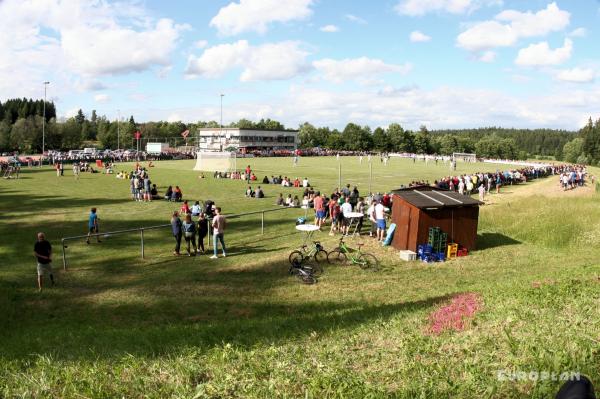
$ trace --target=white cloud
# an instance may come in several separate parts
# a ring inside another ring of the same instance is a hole
[[[329,59],[322,59],[313,62],[313,66],[328,80],[338,83],[348,80],[357,79],[361,79],[366,82],[374,77],[374,76],[389,73],[407,74],[413,67],[409,64],[398,65],[392,64],[388,64],[379,59],[372,59],[365,57],[339,60]]]
[[[484,51],[478,58],[478,60],[482,62],[489,63],[494,62],[496,58],[497,54],[493,51]]]
[[[394,8],[396,12],[402,15],[415,16],[421,16],[431,12],[445,12],[453,14],[462,14],[470,12],[482,6],[491,5],[502,5],[502,0],[400,0]]]
[[[114,4],[103,1],[15,0],[0,1],[0,69],[0,97],[25,96],[40,97],[40,82],[48,80],[52,82],[50,90],[53,96],[67,95],[75,91],[90,91],[104,89],[105,85],[97,79],[101,75],[116,74],[147,70],[158,66],[167,66],[181,31],[188,26],[177,25],[170,19],[155,20],[141,5],[124,2]]]
[[[546,35],[552,32],[561,31],[569,25],[570,19],[570,13],[560,9],[554,2],[549,4],[546,8],[534,13],[530,11],[524,12],[512,10],[506,10],[496,15],[494,19],[477,23],[457,36],[457,46],[472,51],[480,51],[498,47],[505,47],[515,45],[519,39]]]
[[[515,63],[522,66],[539,66],[556,65],[561,64],[568,60],[571,56],[573,45],[572,40],[568,38],[564,40],[564,46],[552,50],[547,42],[540,42],[519,50]]]
[[[427,42],[431,40],[431,37],[419,31],[412,31],[409,36],[410,41],[413,42]]]
[[[364,19],[360,17],[356,16],[352,14],[347,14],[343,17],[347,20],[358,24],[367,24],[367,21]]]
[[[78,26],[62,30],[61,46],[69,64],[75,71],[92,76],[144,71],[153,65],[166,66],[170,64],[170,54],[175,48],[176,41],[182,28],[169,19],[161,19],[152,28],[142,31],[137,31],[131,28],[117,27]]]
[[[110,101],[110,96],[107,94],[98,94],[94,96],[94,100],[97,102],[102,103]]]
[[[197,49],[202,49],[206,47],[208,45],[208,41],[206,40],[199,40],[194,43],[194,47],[199,48]]]
[[[580,27],[570,32],[569,35],[571,37],[585,37],[587,34],[587,32],[585,28]]]
[[[249,31],[255,31],[260,33],[264,33],[268,30],[268,25],[274,22],[288,22],[308,18],[312,13],[311,7],[313,0],[287,0],[283,2],[279,0],[240,0],[239,3],[233,2],[220,9],[217,15],[211,19],[210,26],[216,28],[220,34],[229,36],[238,34]]]
[[[339,27],[329,24],[331,25],[326,25],[320,28],[320,31],[330,33],[334,33],[339,31],[340,30]]]
[[[188,58],[188,62],[185,73],[188,78],[194,78],[200,76],[207,78],[217,78],[235,68],[243,68],[240,77],[240,81],[275,80],[290,79],[311,69],[306,60],[307,52],[301,49],[299,42],[288,41],[276,43],[270,43],[258,46],[252,46],[245,40],[240,40],[234,43],[218,45],[206,49],[200,57],[192,55]]]
[[[561,70],[556,74],[556,78],[561,81],[579,83],[588,83],[594,81],[596,75],[594,70],[590,68],[581,68],[575,67],[577,68]]]

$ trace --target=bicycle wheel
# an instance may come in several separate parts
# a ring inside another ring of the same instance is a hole
[[[300,251],[296,250],[295,250],[290,253],[288,260],[289,259],[290,264],[294,267],[299,267],[302,263],[304,259],[303,255]]]
[[[368,269],[374,271],[378,271],[379,269],[379,262],[375,256],[371,254],[367,253],[362,253],[357,260],[357,262],[362,269]]]
[[[327,257],[328,263],[338,265],[343,265],[347,263],[347,256],[342,252],[338,249],[334,249],[329,253]]]
[[[322,275],[324,270],[321,264],[318,263],[311,260],[308,264],[302,265],[302,269],[311,274],[318,277]]]
[[[317,281],[315,277],[309,273],[304,272],[303,274],[301,271],[295,275],[303,284],[312,285],[310,284],[315,284]]]
[[[318,250],[314,256],[315,261],[318,263],[324,263],[327,261],[328,257],[328,253],[324,250]]]

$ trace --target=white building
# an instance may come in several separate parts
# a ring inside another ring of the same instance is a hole
[[[298,144],[298,131],[288,130],[283,131],[231,128],[202,128],[198,130],[198,149],[201,151],[223,151],[229,148],[235,148],[242,152],[259,150],[288,150],[292,151],[296,149]]]

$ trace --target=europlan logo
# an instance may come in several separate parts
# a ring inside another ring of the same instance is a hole
[[[582,378],[580,372],[576,371],[568,371],[558,372],[538,370],[496,370],[496,376],[499,381],[578,381]]]

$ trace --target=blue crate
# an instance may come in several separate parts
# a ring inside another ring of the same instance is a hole
[[[436,252],[438,253],[434,253],[434,255],[436,259],[436,261],[440,262],[444,262],[446,257],[445,253],[443,252]]]
[[[420,256],[424,254],[430,254],[433,252],[433,248],[431,245],[425,244],[421,244],[423,245],[418,245],[417,250],[417,254]]]

